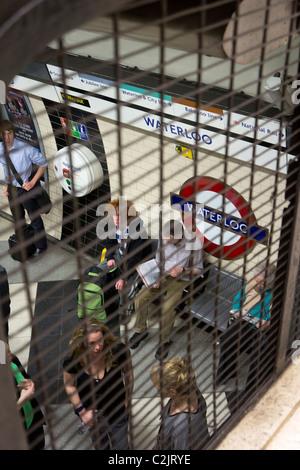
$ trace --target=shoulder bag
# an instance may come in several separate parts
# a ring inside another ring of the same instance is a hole
[[[46,190],[42,187],[39,181],[37,182],[33,189],[37,187],[37,183],[39,186],[39,190],[35,192],[34,196],[32,198],[36,200],[39,206],[40,210],[39,212],[42,214],[48,214],[50,211],[52,207],[52,203],[49,195]],[[12,172],[15,178],[21,186],[23,185],[23,181],[12,162],[10,158],[8,158],[8,162]]]

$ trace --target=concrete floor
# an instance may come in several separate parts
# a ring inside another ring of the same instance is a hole
[[[267,392],[257,404],[226,437],[218,446],[217,450],[300,450],[300,365],[291,364],[275,383]]]

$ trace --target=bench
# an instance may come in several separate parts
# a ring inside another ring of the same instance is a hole
[[[218,330],[222,331],[226,330],[234,298],[242,287],[242,278],[231,273],[225,270],[220,271],[216,266],[212,265],[207,269],[208,274],[202,285],[204,292],[190,302],[189,311],[195,318],[204,322]]]

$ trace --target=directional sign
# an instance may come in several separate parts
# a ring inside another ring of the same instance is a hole
[[[64,133],[70,132],[69,133],[70,135],[76,138],[83,140],[88,140],[87,130],[86,129],[85,125],[70,120],[69,123],[69,128],[68,125],[67,119],[63,118],[60,118]]]
[[[84,140],[88,140],[87,132],[86,129],[85,125],[81,124],[77,124],[78,131],[81,139]]]

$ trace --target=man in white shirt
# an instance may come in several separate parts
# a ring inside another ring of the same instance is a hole
[[[1,122],[0,132],[0,136],[4,142],[0,143],[0,162],[4,168],[6,184],[3,194],[8,198],[12,214],[15,222],[20,228],[26,225],[25,214],[25,209],[30,219],[32,228],[34,230],[36,250],[33,256],[37,257],[43,253],[47,248],[47,244],[43,221],[39,213],[39,207],[35,198],[36,194],[31,196],[30,190],[40,184],[39,181],[45,170],[48,164],[46,160],[40,152],[28,144],[15,138],[15,129],[13,123],[5,120]],[[5,148],[16,170],[20,176],[23,182],[22,186],[16,179],[11,169],[7,164],[5,152]],[[37,171],[32,175],[33,165],[37,166]]]
[[[183,227],[180,221],[176,220],[172,220],[164,225],[162,233],[162,245],[158,244],[156,259],[158,266],[161,266],[162,277],[160,281],[149,288],[144,285],[139,293],[135,301],[136,320],[134,327],[134,333],[130,339],[130,348],[133,349],[137,348],[142,340],[148,336],[147,327],[147,320],[152,307],[151,301],[161,298],[161,345],[157,350],[155,356],[157,359],[167,357],[169,348],[171,343],[171,335],[173,330],[175,319],[175,310],[181,299],[184,288],[189,284],[192,277],[198,277],[202,275],[203,271],[203,257],[199,239],[198,249],[195,249],[195,243],[193,243],[185,237]]]

